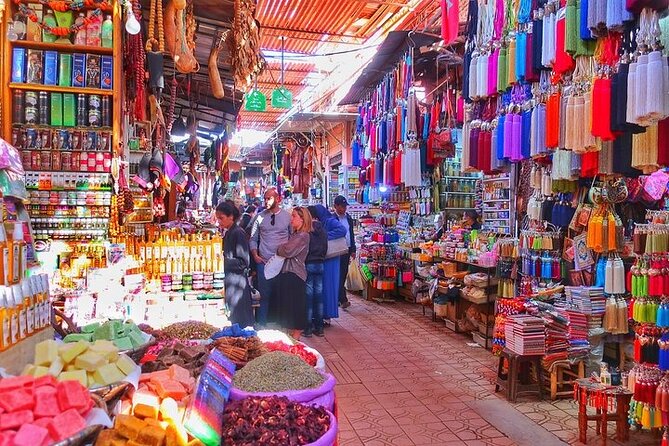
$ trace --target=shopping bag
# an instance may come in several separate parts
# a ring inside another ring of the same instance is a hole
[[[364,280],[359,267],[357,260],[353,259],[349,265],[349,267],[345,285],[345,288],[349,291],[353,291],[355,292],[364,290]]]

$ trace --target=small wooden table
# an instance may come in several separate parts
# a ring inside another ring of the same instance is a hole
[[[608,440],[607,423],[614,420],[616,424],[616,441],[629,441],[629,431],[628,414],[633,393],[623,387],[606,386],[589,378],[575,380],[575,388],[574,395],[579,405],[578,415],[579,435],[579,441],[587,444],[587,423],[594,420],[597,424],[596,433],[602,437],[602,445],[606,445]],[[587,410],[588,406],[595,407],[596,415],[588,415]]]

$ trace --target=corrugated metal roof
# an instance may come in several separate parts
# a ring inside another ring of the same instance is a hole
[[[281,37],[285,37],[285,51],[289,53],[299,53],[307,55],[318,54],[323,51],[332,51],[333,45],[341,51],[351,50],[365,45],[366,41],[390,22],[400,20],[439,2],[432,0],[258,0],[257,18],[261,25],[261,45],[264,50],[280,51],[282,46]],[[306,88],[318,81],[317,77],[309,75],[317,71],[315,64],[308,68],[301,64],[288,63],[286,67],[287,71],[285,81],[292,92],[294,99]],[[268,104],[268,113],[251,113],[241,110],[239,122],[241,127],[269,130],[273,129],[279,116],[286,110],[275,112]],[[270,96],[274,83],[280,80],[280,65],[272,62],[258,80],[258,88]]]

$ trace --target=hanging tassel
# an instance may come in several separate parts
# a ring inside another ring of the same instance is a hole
[[[661,51],[654,51],[648,54],[647,76],[646,87],[646,116],[649,121],[656,122],[664,118],[664,97],[667,96],[667,91],[664,90],[664,84],[663,80],[664,74],[664,70],[661,62],[666,61],[662,56]]]
[[[497,90],[498,69],[499,57],[500,49],[498,48],[489,56],[488,60],[487,91],[487,96],[492,96],[496,94]]]
[[[628,123],[633,124],[638,124],[636,117],[636,100],[637,78],[637,62],[634,62],[629,65],[628,75],[627,96],[626,119]]]
[[[636,71],[637,79],[635,87],[635,101],[634,112],[635,122],[636,122],[643,126],[648,126],[647,117],[647,87],[645,83],[647,79],[648,67],[648,55],[640,55],[638,59]]]
[[[481,98],[487,97],[488,79],[488,55],[482,55],[478,57],[477,66],[477,89],[478,93],[477,95]]]
[[[479,56],[475,53],[472,57],[471,62],[469,69],[469,96],[472,101],[477,98],[478,89],[477,84],[477,64]]]

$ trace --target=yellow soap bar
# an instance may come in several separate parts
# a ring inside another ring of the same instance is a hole
[[[116,364],[121,371],[126,375],[128,375],[135,370],[137,366],[133,360],[125,354],[120,354],[116,363]]]
[[[64,371],[74,371],[79,370],[73,363],[65,366]]]
[[[103,385],[107,385],[121,381],[126,377],[123,374],[115,364],[107,364],[97,369],[94,374],[95,380],[99,383]]]
[[[104,357],[99,354],[92,351],[87,351],[76,358],[74,363],[77,368],[85,370],[85,371],[94,372],[101,367],[105,365],[108,361]]]
[[[37,367],[31,364],[27,364],[29,365],[26,365],[21,373],[21,375],[26,376],[30,375],[31,376],[35,375],[34,374],[34,370]]]
[[[72,371],[64,371],[58,376],[58,380],[62,381],[73,380],[79,381],[83,386],[88,387],[88,381],[87,376],[85,370],[76,370]]]
[[[49,372],[49,368],[42,366],[36,366],[33,372],[33,376],[37,378],[38,377],[44,376],[48,374]]]
[[[63,361],[60,357],[58,357],[53,361],[48,369],[48,373],[53,376],[56,377],[60,375],[60,374],[63,370],[65,365]]]
[[[114,362],[117,360],[119,351],[117,347],[111,341],[103,340],[97,340],[90,346],[90,350],[106,358],[110,362]]]
[[[102,385],[96,382],[94,373],[92,372],[87,372],[88,388],[92,388],[102,386]]]
[[[79,341],[75,343],[64,344],[59,350],[60,356],[64,363],[71,363],[75,358],[88,350],[89,346],[85,341]]]
[[[46,340],[35,345],[35,365],[39,366],[43,365],[48,366],[58,357],[58,344],[53,340]]]

